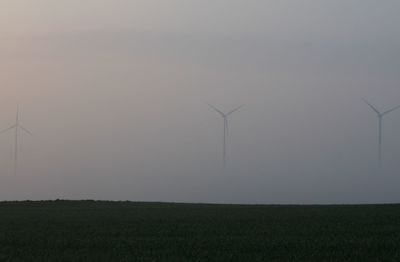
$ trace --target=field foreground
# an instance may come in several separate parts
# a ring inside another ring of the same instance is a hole
[[[207,205],[82,201],[55,201],[51,202],[0,202],[0,261],[97,261],[286,261],[400,261],[400,205],[338,206],[255,206],[233,205]]]

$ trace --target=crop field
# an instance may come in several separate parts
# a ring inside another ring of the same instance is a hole
[[[177,204],[80,201],[54,201],[50,202],[0,202],[0,261],[124,261],[400,261],[400,205],[334,206],[265,206]]]

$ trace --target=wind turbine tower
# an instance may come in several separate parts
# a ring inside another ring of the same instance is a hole
[[[229,131],[228,119],[233,113],[237,111],[243,107],[243,105],[232,110],[226,113],[218,109],[218,108],[211,104],[208,104],[210,107],[222,116],[224,122],[223,135],[223,167],[226,168],[227,164],[227,139]]]
[[[381,169],[382,165],[382,150],[383,132],[382,133],[383,126],[383,118],[388,114],[400,108],[400,105],[393,108],[389,110],[382,112],[381,112],[368,101],[366,99],[362,98],[363,101],[377,114],[379,123],[379,129],[378,148],[378,164]]]
[[[17,173],[18,161],[18,138],[19,132],[17,131],[21,130],[31,135],[32,135],[32,133],[21,125],[20,123],[19,110],[19,106],[17,106],[16,121],[12,126],[0,132],[0,134],[4,133],[8,131],[13,130],[15,131],[15,135],[14,140],[15,138],[14,145],[14,175],[18,174]]]

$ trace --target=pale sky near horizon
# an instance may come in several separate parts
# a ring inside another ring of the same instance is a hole
[[[377,176],[376,169],[377,116],[359,99],[364,96],[383,111],[400,103],[400,24],[400,1],[346,0],[331,1],[325,0],[213,0],[1,0],[0,5],[0,87],[2,102],[0,106],[0,129],[10,127],[14,121],[16,104],[20,103],[22,123],[35,134],[31,137],[21,133],[19,175],[12,177],[13,133],[0,135],[0,200],[27,199],[96,199],[156,201],[246,203],[357,203],[400,202],[400,194],[397,189],[400,152],[400,112],[394,112],[385,118],[384,137],[385,172]],[[222,119],[205,105],[207,101],[227,110],[245,103],[244,109],[231,117],[228,148],[229,172],[221,174]]]

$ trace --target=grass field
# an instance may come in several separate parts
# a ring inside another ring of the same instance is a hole
[[[400,261],[400,205],[342,206],[254,206],[232,205],[204,205],[78,201],[56,201],[52,202],[8,202],[0,203],[0,261],[133,261]]]

